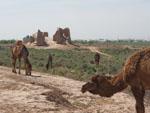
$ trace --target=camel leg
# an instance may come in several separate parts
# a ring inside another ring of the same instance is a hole
[[[142,88],[138,87],[131,87],[132,92],[136,100],[136,112],[139,113],[145,113],[144,100],[145,90],[141,87]]]
[[[15,73],[16,73],[16,58],[12,58],[12,66],[13,64],[12,72]]]
[[[52,67],[52,60],[51,62],[51,69]]]
[[[46,68],[48,71],[49,67],[49,61],[46,65]]]
[[[25,75],[28,75],[27,71],[25,69]]]
[[[27,70],[27,65],[25,61],[24,63],[25,71],[25,75],[28,75]]]
[[[25,75],[28,75],[27,70],[27,64],[25,64]]]
[[[17,73],[21,74],[20,69],[21,71],[21,59],[19,57],[19,72]]]
[[[31,73],[30,71],[28,75],[32,76],[31,75]]]
[[[24,63],[25,71],[25,75],[28,75],[27,70],[27,61],[28,60],[24,59]]]

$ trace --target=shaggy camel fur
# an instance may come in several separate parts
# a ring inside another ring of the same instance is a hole
[[[25,68],[25,74],[27,75],[31,75],[32,67],[32,65],[30,63],[28,58],[29,54],[29,53],[26,47],[24,47],[26,46],[22,44],[22,41],[17,41],[15,45],[14,46],[13,45],[11,49],[12,57],[12,66],[13,64],[12,72],[17,73],[16,70],[16,61],[18,58],[19,62],[19,72],[18,72],[20,75],[21,62],[21,58],[25,59],[24,60]]]
[[[49,54],[48,59],[46,66],[47,71],[49,68],[49,63],[52,69],[52,59],[53,61],[52,56],[53,55]]]
[[[84,85],[83,85],[81,90],[83,93],[87,91],[88,91],[93,94],[97,94],[101,96],[108,97],[109,97],[116,93],[121,91],[126,88],[127,88],[128,84],[131,88],[131,90],[136,101],[136,109],[137,113],[145,113],[144,100],[145,90],[150,90],[150,48],[148,48],[139,51],[135,53],[130,57],[129,57],[124,66],[124,67],[121,72],[119,72],[116,76],[112,77],[102,76],[97,75],[93,77],[92,76],[91,82],[88,82]]]

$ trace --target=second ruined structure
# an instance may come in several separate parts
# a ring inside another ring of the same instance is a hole
[[[71,42],[70,29],[68,28],[63,28],[65,29],[60,28],[59,27],[53,36],[53,41],[56,41],[57,44],[67,44],[67,43],[71,44]]]

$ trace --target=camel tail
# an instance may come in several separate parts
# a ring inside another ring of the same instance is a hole
[[[124,79],[125,81],[129,81],[132,76],[136,73],[138,67],[141,60],[142,59],[144,59],[142,58],[148,54],[150,54],[150,48],[146,48],[148,49],[143,49],[135,53],[130,57],[129,56],[129,60],[128,58],[124,66]]]

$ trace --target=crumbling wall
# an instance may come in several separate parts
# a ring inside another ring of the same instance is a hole
[[[67,42],[71,44],[70,30],[69,28],[63,28],[65,29],[60,28],[59,27],[53,36],[53,41],[56,41],[57,44],[66,44]]]
[[[38,37],[33,37],[37,40],[36,41],[37,46],[42,46],[46,45],[44,34],[44,33],[39,30],[38,29],[37,36]]]

